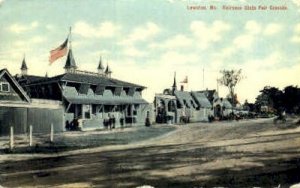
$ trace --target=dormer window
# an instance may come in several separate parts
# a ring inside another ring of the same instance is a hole
[[[0,91],[3,92],[10,92],[10,86],[8,82],[0,82]]]

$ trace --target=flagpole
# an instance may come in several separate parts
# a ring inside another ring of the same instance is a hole
[[[72,47],[72,31],[71,33],[72,29],[70,25],[69,32],[69,37],[68,35],[69,40],[70,50]]]
[[[203,70],[203,90],[205,90],[204,81],[204,67]]]

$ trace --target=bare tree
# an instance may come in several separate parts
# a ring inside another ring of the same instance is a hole
[[[237,70],[223,70],[219,72],[223,75],[222,76],[218,81],[220,84],[225,86],[228,87],[229,91],[230,101],[234,107],[235,105],[236,107],[237,101],[236,96],[234,91],[235,87],[240,81],[243,78],[241,74],[242,70],[241,69]]]

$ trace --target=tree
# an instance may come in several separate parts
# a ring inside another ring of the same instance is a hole
[[[237,102],[235,95],[235,94],[234,90],[237,84],[238,83],[239,83],[242,78],[243,78],[241,74],[242,70],[240,69],[238,70],[223,70],[219,72],[223,75],[222,76],[218,81],[220,84],[226,86],[229,90],[230,101],[233,106],[236,106]]]
[[[262,89],[264,90],[259,91],[262,93],[256,98],[256,104],[259,106],[266,106],[270,107],[274,109],[278,112],[280,112],[284,109],[283,92],[277,88],[275,87],[266,86]]]
[[[292,86],[288,86],[283,89],[283,98],[284,106],[287,112],[290,113],[297,113],[299,112],[300,102],[300,88],[296,87],[298,86],[295,87],[291,85]]]

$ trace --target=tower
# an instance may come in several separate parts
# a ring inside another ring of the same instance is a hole
[[[74,57],[73,56],[72,49],[70,48],[68,53],[66,63],[64,67],[66,73],[73,73],[75,72],[77,68]]]
[[[172,88],[172,92],[174,95],[174,93],[177,89],[176,76],[176,71],[174,74],[174,80]]]
[[[102,64],[102,57],[100,56],[99,64],[97,70],[98,68],[98,73],[99,75],[103,75],[104,71],[104,68]]]
[[[109,78],[111,78],[112,71],[111,70],[109,67],[108,63],[105,71],[105,75]]]
[[[21,67],[20,70],[21,68],[21,74],[22,76],[27,75],[27,70],[28,70],[25,59],[25,54],[24,56]]]

